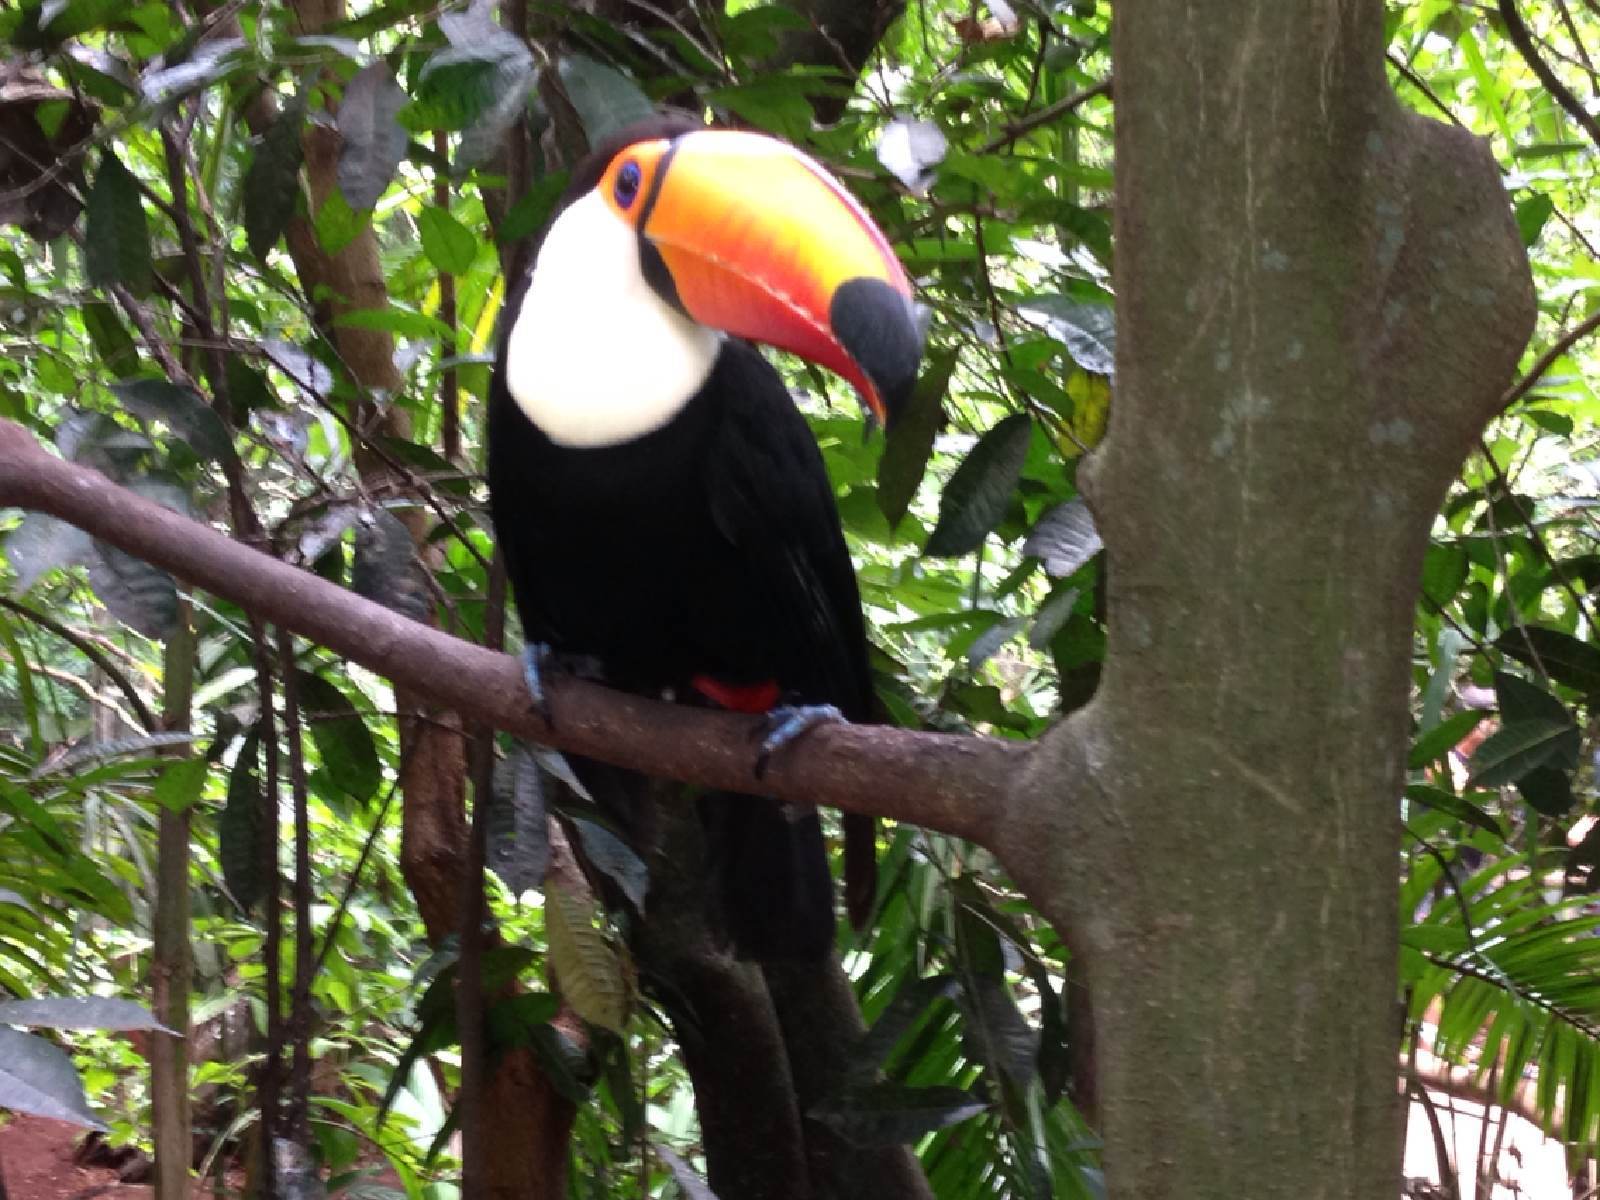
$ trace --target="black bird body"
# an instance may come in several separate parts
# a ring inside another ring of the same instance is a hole
[[[508,298],[490,396],[488,476],[493,520],[526,638],[561,655],[593,657],[613,686],[757,713],[781,704],[832,705],[849,720],[869,720],[873,704],[859,591],[821,453],[777,372],[739,332],[807,353],[846,375],[880,416],[906,393],[921,351],[907,280],[881,235],[835,180],[795,151],[754,135],[709,133],[692,120],[660,119],[613,136],[583,163]],[[737,953],[757,959],[812,958],[828,952],[834,936],[832,887],[818,814],[757,798],[708,796],[706,805],[721,928]],[[847,821],[847,868],[870,862],[871,822]],[[870,876],[851,880],[852,915],[870,905]],[[771,190],[785,198],[777,211],[762,212],[758,201]]]

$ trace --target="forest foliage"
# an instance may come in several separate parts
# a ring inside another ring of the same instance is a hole
[[[840,175],[887,232],[932,314],[924,375],[893,436],[865,435],[845,386],[792,360],[781,363],[824,453],[862,586],[884,719],[906,726],[1027,739],[1092,694],[1105,648],[1101,546],[1075,474],[1103,433],[1115,388],[1111,5],[1104,1],[911,4],[856,72],[785,57],[807,19],[787,4],[619,5],[622,17],[536,4],[531,42],[501,27],[490,7],[387,0],[306,33],[288,5],[29,0],[0,14],[0,410],[72,459],[371,597],[473,640],[485,637],[493,547],[484,507],[482,417],[506,270],[564,187],[572,131],[592,140],[664,103],[792,139]],[[67,1116],[138,1144],[151,1125],[139,1037],[160,1037],[148,1010],[160,813],[187,814],[196,1027],[266,1029],[266,928],[297,807],[310,845],[309,939],[284,945],[283,988],[304,952],[317,1058],[308,1127],[336,1193],[382,1162],[410,1196],[453,1196],[452,1101],[458,1078],[453,942],[430,944],[402,874],[397,792],[404,754],[389,686],[47,516],[0,513],[0,1108]],[[1402,102],[1490,139],[1535,270],[1542,319],[1519,383],[1438,514],[1417,613],[1410,786],[1396,799],[1408,837],[1398,872],[1407,1049],[1462,1063],[1576,1147],[1600,1141],[1600,822],[1595,821],[1593,697],[1600,692],[1595,362],[1600,218],[1594,199],[1600,8],[1565,0],[1525,0],[1522,38],[1490,7],[1418,0],[1388,6],[1388,68]],[[980,849],[904,825],[884,831],[875,921],[839,946],[869,1028],[858,1078],[812,1114],[854,1142],[914,1144],[937,1196],[1096,1195],[1098,1142],[1069,1101],[1068,950]],[[491,816],[491,903],[502,943],[486,957],[490,987],[521,981],[488,1015],[491,1040],[526,1046],[580,1108],[571,1151],[586,1195],[695,1193],[699,1138],[688,1080],[657,1002],[628,959],[627,909],[545,880],[548,758],[505,743]],[[192,1067],[213,1156],[225,1161],[252,1126],[247,1037]],[[575,800],[558,817],[602,890],[644,903],[648,870],[593,808]],[[303,275],[371,230],[383,289],[373,299]],[[562,1031],[546,963],[590,1035],[582,1048]],[[351,329],[386,354],[386,379],[350,357]],[[307,160],[334,145],[336,187],[311,189]],[[536,161],[508,160],[505,142],[526,122]]]

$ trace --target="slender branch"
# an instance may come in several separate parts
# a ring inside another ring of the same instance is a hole
[[[1560,336],[1543,352],[1525,375],[1504,394],[1501,407],[1503,411],[1519,400],[1530,391],[1558,360],[1580,341],[1600,328],[1600,312],[1597,312]]]
[[[1498,9],[1504,23],[1506,34],[1551,96],[1586,132],[1596,147],[1600,149],[1600,123],[1555,74],[1553,70],[1541,55],[1513,0],[1499,0]]]
[[[1011,124],[999,135],[979,148],[975,153],[981,155],[995,152],[1008,146],[1029,133],[1053,122],[1074,111],[1088,101],[1099,96],[1109,96],[1112,92],[1112,80],[1108,78],[1099,83],[1045,107]]]
[[[257,619],[282,625],[452,710],[544,744],[657,776],[727,791],[765,795],[915,823],[993,847],[1009,813],[1010,785],[1032,754],[1029,743],[840,724],[819,728],[778,756],[762,779],[754,775],[757,746],[752,718],[625,695],[575,678],[552,683],[553,726],[530,710],[517,660],[431,629],[138,496],[89,468],[57,459],[16,423],[0,420],[0,505],[43,510],[252,612]]]

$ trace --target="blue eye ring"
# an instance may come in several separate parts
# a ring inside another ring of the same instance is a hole
[[[642,170],[637,162],[630,160],[621,165],[617,173],[614,185],[614,196],[617,203],[623,209],[629,208],[637,197],[642,183]]]

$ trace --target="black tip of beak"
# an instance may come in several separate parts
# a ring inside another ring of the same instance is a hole
[[[829,321],[835,337],[875,387],[884,407],[887,425],[892,425],[908,399],[915,382],[922,352],[925,324],[914,302],[883,280],[860,276],[839,286],[830,303]]]

